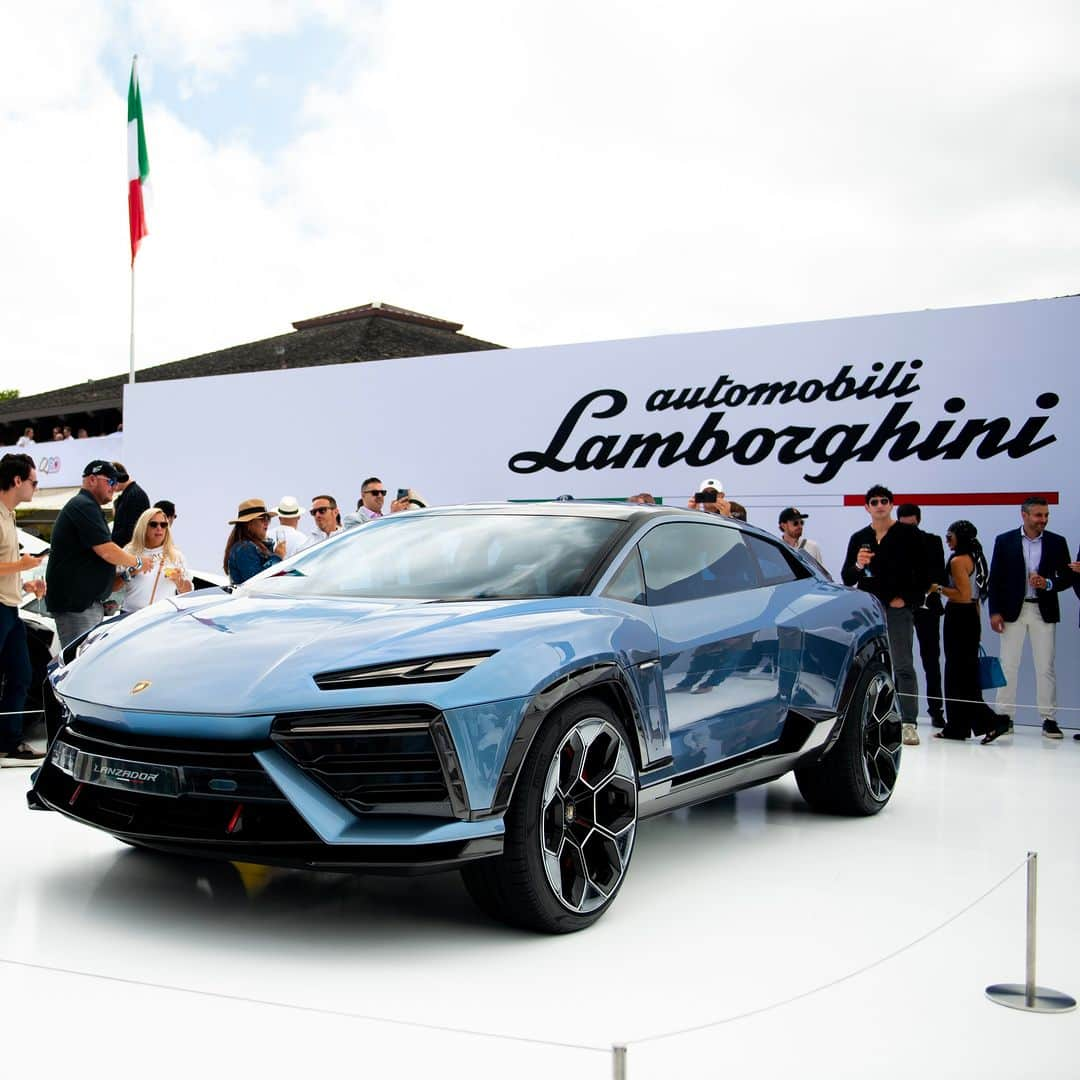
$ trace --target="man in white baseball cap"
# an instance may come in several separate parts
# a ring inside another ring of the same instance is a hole
[[[726,516],[730,516],[730,505],[726,499],[722,481],[714,478],[706,478],[700,485],[696,493],[689,499],[688,506],[692,509],[698,509],[704,512]]]
[[[279,518],[279,524],[270,530],[272,547],[284,541],[285,545],[285,559],[310,545],[312,538],[299,530],[298,525],[302,510],[294,496],[287,495],[282,497],[276,509],[272,511]]]

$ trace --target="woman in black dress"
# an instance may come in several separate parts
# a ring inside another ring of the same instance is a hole
[[[979,646],[981,634],[980,600],[985,590],[988,578],[987,563],[974,525],[964,519],[951,524],[945,537],[952,554],[948,563],[949,585],[931,584],[931,590],[947,597],[943,631],[943,649],[945,657],[944,687],[946,726],[934,737],[962,741],[974,734],[983,736],[982,744],[989,744],[1008,731],[1008,721],[994,712],[983,700],[979,677]]]

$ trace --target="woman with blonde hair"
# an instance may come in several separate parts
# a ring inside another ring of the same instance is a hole
[[[173,543],[170,525],[165,512],[156,506],[142,512],[135,525],[132,539],[123,550],[142,558],[151,567],[145,573],[118,577],[117,587],[124,589],[120,608],[125,612],[137,611],[158,600],[190,591],[193,587],[182,554]]]

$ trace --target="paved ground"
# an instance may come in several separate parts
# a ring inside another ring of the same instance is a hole
[[[329,1072],[351,1077],[610,1077],[609,1054],[485,1039],[208,997],[206,991],[326,1009],[595,1046],[630,1040],[629,1075],[635,1080],[673,1076],[954,1077],[1080,1076],[1080,1013],[1054,1017],[1027,1015],[987,1003],[985,985],[1024,978],[1023,872],[939,933],[854,979],[780,1008],[681,1038],[635,1045],[632,1040],[744,1013],[836,980],[903,947],[969,904],[1036,849],[1040,856],[1039,983],[1080,995],[1080,743],[1045,741],[1034,728],[991,746],[929,742],[906,752],[895,800],[878,818],[854,821],[813,816],[789,779],[641,826],[632,870],[614,909],[592,930],[563,939],[528,936],[490,924],[473,909],[457,878],[369,879],[260,870],[153,858],[51,814],[25,811],[26,770],[0,770],[0,958],[185,988],[187,993],[0,963],[4,1075],[166,1076],[238,1074],[263,1079]]]

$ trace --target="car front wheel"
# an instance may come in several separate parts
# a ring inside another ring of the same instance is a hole
[[[626,875],[636,834],[638,782],[634,756],[623,723],[605,703],[590,697],[572,702],[554,714],[539,734],[523,765],[507,817],[503,855],[465,867],[462,873],[469,892],[486,913],[510,924],[550,933],[574,932],[591,924],[610,906]]]
[[[841,733],[834,747],[820,762],[794,770],[799,790],[810,806],[820,811],[855,816],[875,815],[889,800],[898,777],[901,754],[901,718],[894,684],[888,669],[879,661],[872,661],[862,673],[845,714]]]

